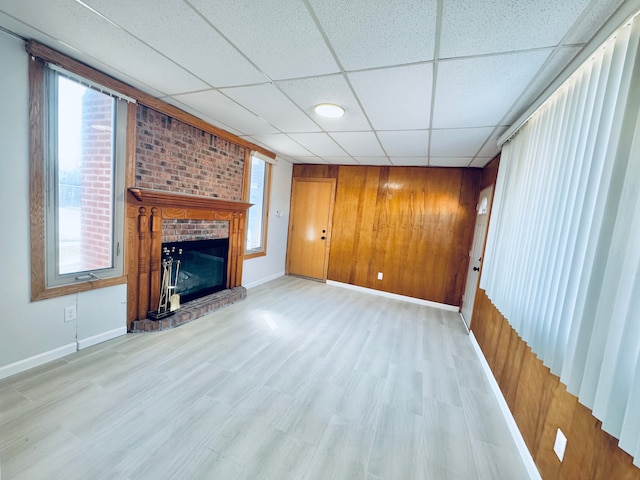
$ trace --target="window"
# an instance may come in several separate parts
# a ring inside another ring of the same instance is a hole
[[[49,68],[46,79],[47,112],[45,164],[46,178],[45,183],[46,201],[45,226],[47,287],[122,274],[121,246],[122,202],[116,202],[115,192],[122,190],[123,174],[117,160],[125,155],[126,102],[67,77]]]
[[[245,258],[251,258],[257,256],[266,255],[267,220],[268,220],[269,197],[271,169],[271,162],[274,160],[252,151],[248,163],[248,202],[253,204],[249,209],[247,214],[246,231]]]
[[[32,216],[32,299],[36,300],[123,282],[123,254],[124,198],[125,164],[126,160],[127,100],[109,89],[56,66],[33,60],[31,68],[31,212],[42,212]]]

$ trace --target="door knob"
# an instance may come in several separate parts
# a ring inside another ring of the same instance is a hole
[[[479,271],[479,267],[473,267],[473,271]]]

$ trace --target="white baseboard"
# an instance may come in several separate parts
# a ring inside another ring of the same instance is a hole
[[[472,331],[469,335],[472,344],[481,363],[492,390],[498,402],[511,434],[516,444],[519,453],[531,480],[543,480],[539,472],[516,423],[490,367]]]
[[[79,339],[77,342],[77,349],[80,350],[117,337],[123,335],[127,333],[127,327],[121,327],[84,339]]]
[[[250,289],[258,286],[268,282],[284,276],[285,272],[283,271],[260,279],[243,285],[246,289]]]
[[[75,342],[58,348],[30,357],[2,367],[0,367],[0,380],[19,373],[65,356],[77,351],[77,346]]]
[[[385,297],[417,304],[441,309],[449,311],[459,312],[459,307],[457,306],[440,303],[416,298],[377,290],[330,280],[327,280],[325,284],[335,286]]]

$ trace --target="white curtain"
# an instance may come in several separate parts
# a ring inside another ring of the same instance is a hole
[[[619,445],[634,457],[636,466],[640,466],[640,53],[640,20],[636,17],[621,28],[554,93],[503,148],[481,282],[481,286],[495,305],[536,354],[603,423],[603,429],[620,440]]]

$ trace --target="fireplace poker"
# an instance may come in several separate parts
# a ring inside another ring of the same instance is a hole
[[[158,314],[167,313],[167,305],[169,300],[170,278],[172,266],[172,258],[171,257],[162,261],[163,270],[162,275],[160,298],[158,308]]]
[[[176,261],[176,265],[175,280],[173,287],[173,292],[169,298],[169,307],[172,312],[180,308],[180,296],[177,292],[177,288],[179,279],[179,273],[181,261],[179,257]],[[182,249],[178,249],[178,255],[182,256]]]

